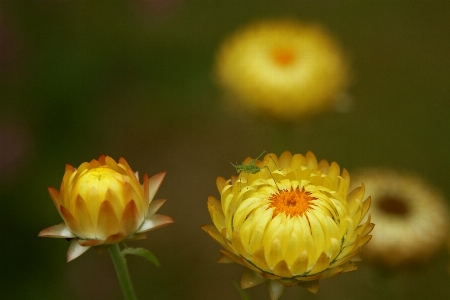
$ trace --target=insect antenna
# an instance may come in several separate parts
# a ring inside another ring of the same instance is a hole
[[[264,166],[269,172],[276,186],[278,191],[280,191],[279,187],[272,173],[268,167],[269,166]],[[265,153],[267,153],[267,156],[269,156],[269,157],[273,162],[279,171],[280,171],[280,170],[277,164],[273,158],[272,158],[271,154],[266,151],[262,152]]]
[[[236,170],[236,171],[239,175],[238,179],[236,180],[239,181],[242,185],[242,173],[248,173],[247,182],[250,175],[251,174],[255,174],[261,172],[261,167],[257,166],[256,163],[259,158],[268,152],[264,150],[259,156],[255,158],[250,160],[248,163],[244,164],[245,162],[241,164],[233,164],[225,155],[221,153],[222,156],[229,161],[229,162]],[[278,190],[279,192],[280,190],[276,181],[272,173],[268,167],[269,166],[265,166],[262,168],[267,168]],[[268,154],[270,158],[278,168],[277,164],[275,162],[272,157]]]

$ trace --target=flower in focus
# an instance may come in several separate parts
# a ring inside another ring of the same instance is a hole
[[[319,25],[303,24],[296,20],[278,20],[257,22],[239,31],[224,41],[219,49],[216,60],[216,74],[219,84],[235,99],[251,110],[255,111],[276,119],[285,120],[300,120],[310,115],[323,111],[332,106],[348,86],[349,78],[349,67],[344,54],[337,42]]]
[[[143,183],[139,183],[138,174],[133,172],[125,159],[120,158],[118,164],[110,157],[101,155],[98,160],[83,163],[77,169],[67,164],[60,191],[49,186],[49,193],[64,222],[41,231],[38,236],[72,239],[67,256],[68,261],[73,260],[91,247],[118,243],[126,239],[140,239],[146,237],[145,232],[174,222],[170,217],[154,213],[164,204],[165,200],[156,200],[152,201],[166,173],[159,173],[150,178],[145,173]]]
[[[336,162],[330,164],[324,160],[318,163],[313,153],[309,152],[305,156],[298,154],[293,155],[286,151],[278,158],[272,154],[266,155],[263,161],[255,161],[261,172],[254,174],[241,174],[238,178],[226,179],[219,177],[216,183],[221,197],[220,201],[213,197],[208,198],[208,208],[214,225],[201,226],[207,233],[223,247],[219,261],[223,263],[234,262],[248,267],[241,280],[241,288],[248,288],[267,281],[270,299],[278,299],[286,286],[299,285],[314,293],[318,290],[319,279],[330,277],[357,269],[353,261],[357,259],[361,247],[372,238],[369,234],[374,225],[370,221],[370,217],[360,225],[370,206],[370,197],[364,199],[364,185],[348,193],[350,177],[345,169],[341,170]],[[243,164],[249,163],[251,159],[247,158]]]
[[[391,268],[413,264],[427,261],[439,250],[444,247],[448,237],[450,221],[444,197],[433,187],[416,175],[408,174],[386,169],[365,169],[356,174],[353,182],[364,182],[366,186],[366,191],[371,194],[373,203],[371,213],[373,220],[377,225],[373,233],[372,242],[364,249],[362,256],[369,261]]]

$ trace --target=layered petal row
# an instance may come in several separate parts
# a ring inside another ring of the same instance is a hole
[[[364,199],[364,186],[358,187],[349,193],[350,176],[345,169],[341,170],[337,163],[318,162],[313,153],[309,152],[305,155],[284,152],[279,158],[273,154],[267,154],[263,160],[254,162],[260,171],[254,174],[242,172],[238,176],[227,180],[220,177],[216,181],[220,196],[220,200],[210,196],[207,203],[213,224],[201,227],[225,249],[221,251],[219,262],[233,262],[246,266],[249,270],[244,274],[241,284],[243,289],[268,280],[272,280],[269,285],[270,294],[280,295],[281,287],[299,284],[313,292],[317,291],[319,279],[330,277],[357,269],[352,260],[357,260],[360,249],[372,238],[369,234],[374,226],[368,217],[363,221],[369,209],[371,201],[370,197]],[[252,163],[251,158],[247,158],[242,165]]]
[[[64,223],[42,230],[38,235],[44,237],[68,238],[73,240],[68,253],[68,261],[77,257],[93,246],[106,245],[120,242],[127,239],[145,238],[144,232],[174,222],[171,218],[166,216],[155,214],[165,200],[158,200],[152,201],[166,173],[159,173],[150,178],[145,173],[142,186],[139,181],[138,172],[134,173],[124,158],[120,158],[118,163],[108,156],[101,155],[98,160],[83,163],[77,169],[68,164],[59,190],[49,186],[49,193],[59,213],[63,219]]]

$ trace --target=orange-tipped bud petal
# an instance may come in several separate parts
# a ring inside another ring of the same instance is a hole
[[[150,204],[164,178],[165,173],[159,173],[149,179],[145,174],[143,185],[139,181],[137,172],[133,172],[125,159],[121,158],[118,163],[108,156],[101,155],[98,160],[93,159],[89,162],[84,162],[76,169],[70,165],[66,165],[66,171],[63,178],[60,191],[50,187],[49,192],[53,201],[65,223],[47,228],[40,232],[38,236],[49,237],[74,238],[67,256],[69,262],[83,253],[90,247],[107,244],[118,243],[127,238],[134,239],[145,237],[145,232],[174,222],[170,217],[155,214],[165,201],[159,200]]]

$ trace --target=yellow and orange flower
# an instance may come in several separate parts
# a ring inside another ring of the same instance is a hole
[[[91,247],[118,243],[126,239],[136,239],[145,238],[145,232],[174,222],[171,217],[155,214],[166,200],[153,200],[153,199],[166,173],[159,173],[150,178],[145,173],[143,183],[139,184],[138,173],[134,173],[124,158],[120,158],[118,163],[108,156],[101,155],[98,160],[83,163],[77,169],[67,164],[60,191],[49,186],[49,193],[58,211],[65,222],[40,231],[39,236],[48,237],[72,239],[67,256],[68,261],[75,259]]]
[[[286,151],[278,158],[273,154],[266,155],[263,161],[255,161],[261,171],[254,174],[242,174],[229,180],[219,177],[216,183],[221,197],[220,201],[213,197],[208,197],[208,208],[214,225],[203,225],[202,228],[223,247],[219,261],[225,263],[232,262],[247,266],[241,281],[242,288],[247,288],[268,281],[270,299],[278,299],[286,286],[299,285],[313,292],[317,292],[319,280],[356,269],[354,262],[358,257],[361,247],[371,239],[370,233],[374,225],[370,221],[370,217],[360,225],[370,206],[370,197],[364,199],[364,186],[358,187],[348,194],[350,176],[345,169],[341,170],[336,162],[330,164],[324,160],[318,163],[313,153],[309,152],[304,156],[300,154],[293,155]],[[243,164],[247,164],[252,160],[248,157]]]
[[[215,71],[218,82],[230,96],[234,100],[253,111],[275,119],[291,121],[299,121],[330,108],[345,91],[349,82],[349,68],[347,59],[338,43],[320,26],[315,24],[306,24],[288,19],[264,21],[253,23],[224,40],[217,54]]]

